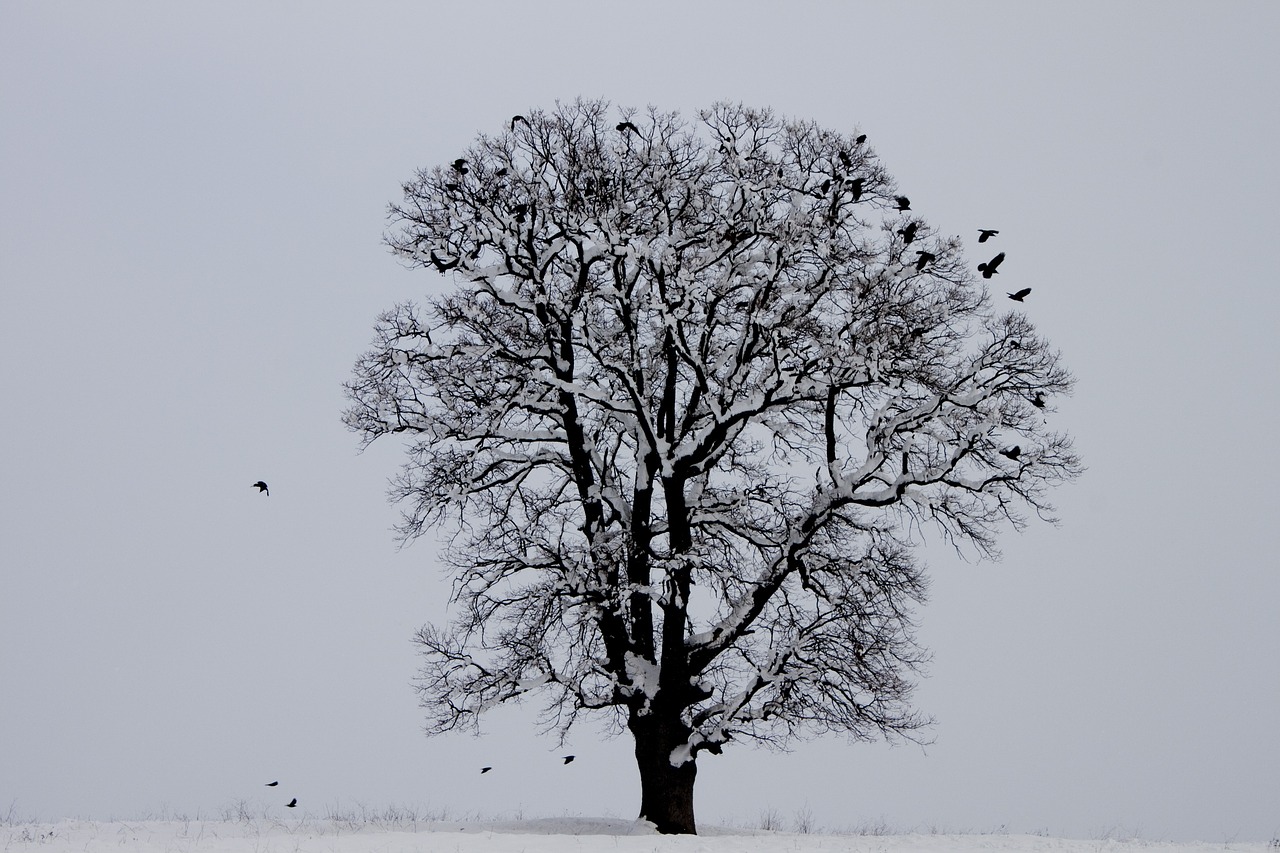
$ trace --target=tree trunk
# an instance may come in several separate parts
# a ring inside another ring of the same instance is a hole
[[[689,729],[676,718],[663,720],[652,712],[640,717],[633,711],[629,726],[635,738],[635,752],[641,782],[642,800],[639,818],[654,822],[659,832],[666,834],[696,834],[693,800],[696,765],[693,757],[677,767],[671,763],[671,751],[687,742]]]

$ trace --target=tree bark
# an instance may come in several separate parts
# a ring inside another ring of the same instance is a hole
[[[653,712],[641,715],[633,711],[628,725],[635,739],[635,752],[641,783],[642,801],[639,817],[654,823],[661,834],[696,834],[693,800],[696,765],[692,757],[679,766],[673,766],[671,759],[672,751],[687,742],[690,731],[677,717],[665,719]]]

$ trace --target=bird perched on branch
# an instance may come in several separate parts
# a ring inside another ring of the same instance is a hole
[[[894,200],[897,205],[897,209],[900,211],[905,211],[910,210],[910,201],[908,197],[904,196],[895,196]]]
[[[512,117],[511,122],[511,129],[514,130],[517,123],[522,122],[529,124],[525,116],[518,114]]]
[[[466,158],[457,158],[451,165],[452,169],[459,174],[467,174],[469,170],[466,165]]]
[[[981,272],[984,279],[988,279],[998,272],[998,268],[1005,258],[1005,253],[1001,252],[989,261],[978,265],[977,270]]]
[[[250,486],[258,489],[260,493],[266,493],[269,497],[269,492],[268,485],[264,481],[260,480]]]

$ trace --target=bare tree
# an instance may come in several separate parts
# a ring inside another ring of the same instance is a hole
[[[1081,470],[1068,437],[1051,431],[1033,400],[1068,393],[1073,379],[1022,312],[998,313],[964,261],[958,239],[945,239],[896,199],[898,189],[864,141],[764,112],[721,103],[691,120],[660,111],[611,113],[604,102],[581,101],[514,119],[499,136],[482,136],[453,164],[418,172],[391,213],[390,247],[407,263],[446,273],[458,286],[420,308],[403,303],[378,319],[375,344],[354,369],[345,421],[367,441],[398,432],[408,437],[407,460],[391,491],[405,508],[400,534],[410,540],[434,524],[453,524],[454,622],[417,633],[425,663],[417,684],[431,733],[474,727],[485,710],[537,691],[545,698],[543,724],[563,734],[587,711],[603,711],[632,733],[642,786],[641,814],[664,832],[694,833],[693,791],[697,758],[735,739],[782,745],[792,736],[839,732],[856,739],[913,735],[927,722],[909,706],[913,675],[925,657],[913,637],[912,613],[926,586],[912,543],[927,525],[957,546],[994,556],[997,529],[1049,511],[1044,492]]]

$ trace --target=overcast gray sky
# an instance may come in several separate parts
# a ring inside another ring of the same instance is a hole
[[[317,817],[336,804],[418,804],[478,815],[635,815],[639,790],[629,743],[585,726],[565,749],[535,734],[529,711],[499,712],[484,737],[424,738],[412,689],[414,629],[443,615],[447,587],[429,541],[396,551],[384,489],[400,458],[393,444],[362,453],[340,423],[341,387],[382,309],[441,287],[437,275],[402,269],[381,245],[385,208],[414,169],[451,161],[478,132],[496,133],[511,114],[579,95],[691,112],[720,98],[760,105],[846,132],[860,127],[922,216],[971,242],[979,227],[1001,229],[1001,288],[1034,287],[1025,309],[1078,375],[1078,391],[1054,417],[1075,435],[1089,472],[1056,495],[1063,524],[1005,536],[1003,562],[968,564],[941,547],[931,550],[932,600],[918,615],[934,660],[917,705],[937,718],[933,746],[888,748],[825,738],[780,755],[739,746],[699,762],[699,820],[754,822],[763,810],[809,810],[827,828],[885,821],[894,827],[1266,840],[1280,832],[1280,562],[1276,557],[1277,388],[1280,6],[1273,3],[365,3],[4,2],[0,22],[0,816],[126,818],[165,811],[210,816],[239,799],[276,812],[288,796]]]

